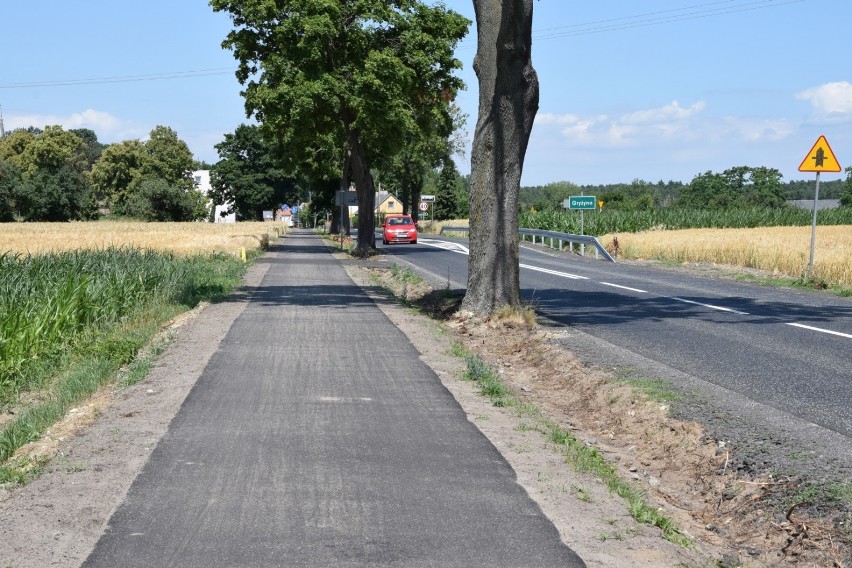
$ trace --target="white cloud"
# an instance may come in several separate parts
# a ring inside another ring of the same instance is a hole
[[[797,99],[808,101],[816,113],[822,115],[852,114],[852,84],[845,81],[829,83],[802,91],[795,95]]]
[[[59,125],[66,129],[89,128],[97,134],[99,141],[103,143],[120,141],[128,139],[137,139],[147,134],[150,128],[142,128],[129,121],[120,119],[108,113],[89,109],[65,116],[57,115],[11,115],[4,118],[4,122],[7,130],[31,127],[43,128],[50,125]]]
[[[563,139],[573,146],[604,148],[637,148],[676,144],[680,147],[685,143],[693,144],[705,142],[735,141],[750,142],[783,140],[796,130],[789,121],[707,116],[705,103],[701,100],[684,108],[677,100],[663,106],[640,110],[616,116],[606,115],[582,116],[571,114],[558,115],[545,113],[537,117],[538,134],[546,136],[549,128],[556,127]]]
[[[542,127],[555,126],[561,127],[560,132],[570,143],[578,145],[604,147],[620,147],[644,144],[647,139],[692,137],[692,124],[705,109],[705,104],[700,101],[684,109],[676,100],[662,107],[642,110],[617,116],[603,114],[592,116],[581,116],[573,114],[560,115],[543,113],[537,117],[536,123]]]
[[[775,141],[784,140],[796,131],[796,127],[788,120],[763,120],[745,119],[737,117],[726,117],[714,123],[712,134],[714,138],[732,137],[739,140],[751,142],[764,141]]]
[[[705,103],[700,101],[687,108],[682,108],[676,100],[668,105],[658,108],[639,111],[625,115],[620,119],[622,122],[634,124],[647,124],[661,126],[671,125],[684,122],[701,113],[705,108]]]

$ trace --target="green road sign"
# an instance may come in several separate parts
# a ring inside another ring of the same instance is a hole
[[[563,206],[568,209],[591,210],[596,210],[596,200],[595,196],[571,196],[563,202]]]

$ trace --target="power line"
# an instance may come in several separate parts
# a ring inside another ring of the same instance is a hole
[[[759,0],[730,5],[738,0],[722,0],[687,7],[653,12],[576,24],[533,30],[533,41],[539,41],[617,31],[628,29],[720,16],[763,9],[780,7],[786,5],[803,2],[807,0]],[[464,40],[459,48],[464,49],[476,48],[476,41],[472,39],[467,46]]]
[[[651,12],[629,16],[613,18],[578,24],[572,24],[564,26],[559,26],[551,28],[538,29],[534,32],[538,33],[561,29],[582,27],[599,24],[606,24],[612,22],[618,22],[651,16],[656,16],[662,14],[669,14],[675,12],[687,12],[701,8],[707,8],[709,9],[705,11],[722,10],[726,8],[708,8],[708,7],[734,3],[743,0],[717,0],[717,1],[678,8]],[[753,4],[761,4],[770,3],[774,0],[758,0],[750,3]]]
[[[577,24],[533,30],[533,41],[539,41],[609,32],[719,16],[776,7],[803,2],[807,0],[753,0],[748,2],[730,5],[741,0],[718,0],[713,2],[678,8]],[[143,75],[118,76],[84,79],[76,79],[0,84],[0,89],[24,89],[106,84],[196,78],[234,73],[234,69],[228,68],[207,69]],[[475,48],[476,41],[467,42],[462,41],[459,49]]]
[[[706,18],[776,7],[803,2],[806,0],[786,0],[782,1],[764,0],[758,2],[754,2],[723,8],[700,10],[689,13],[638,20],[621,24],[614,24],[595,27],[589,27],[573,31],[560,32],[535,36],[534,39],[541,40],[569,37],[629,29]]]
[[[40,88],[86,85],[92,85],[118,83],[151,81],[183,79],[230,74],[235,73],[233,68],[214,68],[208,69],[160,73],[154,74],[105,77],[84,79],[76,79],[0,84],[0,89],[17,89]]]

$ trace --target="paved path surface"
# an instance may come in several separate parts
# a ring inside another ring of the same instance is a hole
[[[297,232],[263,257],[271,266],[266,276],[199,379],[86,562],[84,567],[391,566],[583,567],[583,562],[560,541],[557,531],[516,482],[510,466],[476,428],[405,337],[352,281],[315,235]]]

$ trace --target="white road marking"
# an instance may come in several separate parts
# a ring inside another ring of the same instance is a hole
[[[787,323],[786,325],[797,327],[809,330],[835,335],[846,338],[852,339],[852,334],[848,334],[825,329],[806,325],[797,323]]]
[[[720,311],[732,313],[739,315],[750,315],[746,312],[740,311],[725,307],[702,303],[681,298],[677,297],[672,297],[669,299],[682,302],[700,306]]]
[[[625,286],[615,284],[606,282],[600,282],[600,284],[626,290],[635,292],[640,293],[649,293],[646,291],[642,290]]]
[[[588,280],[588,278],[586,277],[558,271],[542,268],[524,264],[519,264],[519,268],[525,268],[531,270],[549,274],[563,277],[571,279],[584,280]]]
[[[420,238],[419,242],[426,245],[445,250],[462,254],[469,255],[469,249],[457,243],[432,239],[424,239]],[[749,315],[749,313],[721,306],[703,303],[672,296],[670,299],[681,302],[696,305],[715,310],[740,315]],[[537,267],[525,264],[519,264],[519,268],[524,268],[535,271],[576,280],[588,280],[588,278],[583,276]],[[786,323],[788,325],[805,329],[834,335],[846,338],[852,339],[852,335],[797,323]],[[598,282],[603,285],[626,290],[638,293],[650,293],[643,290],[606,282]]]
[[[421,239],[417,242],[430,246],[441,249],[466,255],[469,255],[469,249],[460,244],[451,242],[431,239]]]

